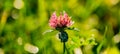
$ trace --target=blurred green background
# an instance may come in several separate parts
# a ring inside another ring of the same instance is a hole
[[[48,24],[49,23],[49,19],[51,15],[55,10],[57,14],[58,15],[60,14],[58,13],[65,11],[67,12],[69,16],[71,16],[73,21],[76,22],[70,27],[74,27],[80,30],[78,31],[80,32],[70,30],[66,30],[69,36],[68,42],[66,44],[67,49],[66,54],[120,54],[120,0],[0,0],[0,54],[31,54],[29,53],[36,54],[62,54],[63,52],[63,45],[60,41],[57,34],[58,34],[58,31],[49,32],[52,31],[49,29],[51,29]]]

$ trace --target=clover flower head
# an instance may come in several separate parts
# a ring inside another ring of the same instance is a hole
[[[49,21],[49,26],[55,29],[58,28],[64,28],[69,27],[74,23],[71,19],[71,16],[70,18],[66,12],[63,12],[63,15],[61,12],[60,16],[58,16],[57,18],[56,13],[55,11],[51,16],[50,20]]]

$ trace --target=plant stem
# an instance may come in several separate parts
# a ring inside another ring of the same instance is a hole
[[[65,42],[63,42],[63,54],[65,54],[65,50],[66,46],[65,47]]]

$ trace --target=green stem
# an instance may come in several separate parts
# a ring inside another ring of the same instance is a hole
[[[105,38],[107,33],[108,27],[106,25],[105,29],[104,36],[102,41],[98,47],[97,48],[97,54],[99,54],[101,49],[102,48],[104,43],[105,43]]]
[[[63,54],[65,54],[65,50],[66,46],[65,47],[65,42],[63,42]]]

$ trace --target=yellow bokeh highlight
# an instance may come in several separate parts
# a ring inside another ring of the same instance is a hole
[[[19,9],[23,8],[24,4],[23,0],[15,0],[13,5],[15,5],[13,6],[17,9]]]

